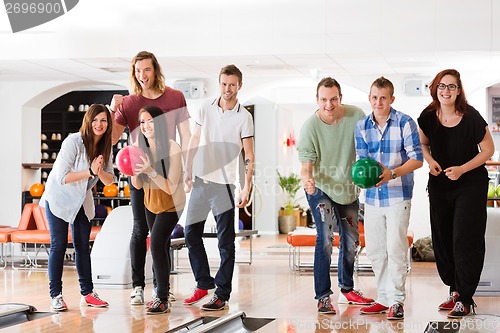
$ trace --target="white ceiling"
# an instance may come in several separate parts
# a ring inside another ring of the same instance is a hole
[[[456,67],[475,89],[500,82],[500,1],[492,0],[473,1],[465,0],[446,1],[424,0],[415,1],[389,0],[240,0],[235,2],[191,0],[175,1],[151,0],[81,0],[73,10],[50,22],[23,32],[12,33],[6,13],[0,13],[0,81],[55,81],[59,82],[92,81],[128,84],[130,59],[140,50],[145,49],[157,54],[168,79],[213,78],[224,64],[234,63],[242,69],[245,78],[260,80],[316,79],[330,74],[354,87],[364,88],[378,75],[399,79],[407,77],[432,77],[443,68]]]

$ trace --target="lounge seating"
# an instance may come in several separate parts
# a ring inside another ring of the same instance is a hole
[[[4,227],[0,227],[0,246],[1,244],[0,251],[0,265],[1,263],[0,269],[4,269],[7,265],[7,261],[6,248],[10,244],[11,240],[10,235],[13,231],[17,230],[16,228]]]
[[[301,256],[301,248],[308,247],[314,247],[316,242],[316,230],[308,228],[299,228],[287,234],[287,241],[289,245],[289,266],[292,271],[300,272],[308,269],[312,269],[314,263],[310,262],[305,262]],[[355,273],[364,270],[371,270],[371,265],[367,264],[361,265],[359,262],[359,256],[365,248],[364,226],[362,222],[358,222],[360,244],[356,254],[355,267]],[[411,268],[411,248],[413,244],[414,235],[412,230],[408,230],[407,236],[408,240],[408,272]],[[338,248],[340,244],[340,238],[337,232],[334,236],[333,246]],[[337,269],[337,264],[332,261],[331,269]]]
[[[17,267],[16,267],[12,261],[12,268],[39,268],[38,256],[41,249],[44,249],[48,255],[50,242],[50,233],[47,218],[45,212],[45,208],[41,207],[37,204],[26,204],[23,212],[23,216],[30,214],[29,219],[34,221],[34,229],[32,224],[30,224],[30,229],[25,229],[18,227],[18,230],[13,231],[10,235],[10,243],[20,243],[24,259],[24,263]],[[94,241],[96,236],[102,227],[93,225],[90,237],[91,242]],[[68,243],[72,244],[72,237],[71,230],[69,227],[68,232]],[[33,258],[30,256],[30,252],[28,244],[33,244],[34,248],[31,252],[35,252]],[[70,255],[67,257],[71,258],[74,256]]]
[[[10,253],[12,254],[12,250],[11,243],[11,237],[12,233],[19,231],[30,230],[36,230],[36,223],[33,216],[32,212],[34,207],[38,206],[37,204],[29,203],[24,206],[24,208],[17,228],[7,227],[0,227],[0,235],[1,251],[0,262],[3,264],[0,268],[4,269],[7,265],[7,257],[5,249],[9,248]]]

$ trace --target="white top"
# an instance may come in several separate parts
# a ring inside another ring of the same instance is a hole
[[[196,176],[205,180],[221,184],[232,184],[236,182],[236,176],[238,161],[243,146],[242,139],[249,138],[254,136],[254,131],[252,115],[241,105],[238,102],[233,109],[223,112],[221,108],[218,106],[219,98],[205,102],[200,109],[195,118],[196,123],[201,126],[201,135],[198,150],[193,162],[193,174]],[[242,161],[239,166],[243,167]]]
[[[95,215],[95,210],[94,201],[91,189],[100,180],[96,177],[65,184],[65,177],[70,172],[86,170],[90,167],[87,157],[86,151],[81,134],[78,132],[69,135],[62,143],[59,153],[47,180],[45,190],[40,200],[39,205],[46,208],[46,202],[49,202],[51,213],[69,223],[73,223],[79,210],[83,206],[85,213],[89,220],[93,219]],[[105,168],[106,172],[113,173],[112,153]]]

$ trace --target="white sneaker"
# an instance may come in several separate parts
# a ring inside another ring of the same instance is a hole
[[[135,287],[131,294],[131,299],[130,304],[133,305],[143,305],[144,303],[144,292],[143,287],[139,286],[138,286],[136,287]]]
[[[62,293],[52,298],[51,306],[53,311],[64,311],[68,309],[68,308],[64,300],[63,299]]]
[[[176,301],[176,298],[174,294],[170,291],[169,292],[169,301],[174,302]],[[152,300],[156,299],[157,297],[157,287],[153,287],[152,296]]]

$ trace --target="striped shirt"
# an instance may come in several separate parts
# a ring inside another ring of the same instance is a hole
[[[355,141],[357,158],[371,158],[377,161],[392,170],[402,165],[411,158],[419,161],[423,161],[423,154],[416,123],[410,116],[391,108],[390,114],[385,125],[381,128],[375,121],[372,113],[366,117],[357,122],[355,132]],[[365,195],[367,204],[380,207],[386,207],[404,201],[411,199],[414,185],[414,172],[410,173],[384,183],[380,186],[367,189]]]

